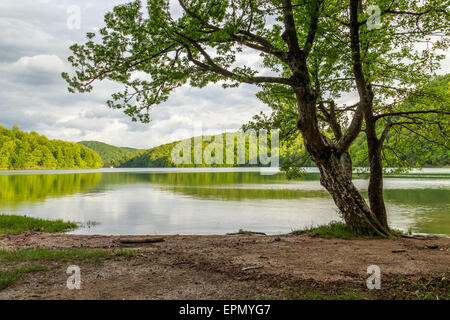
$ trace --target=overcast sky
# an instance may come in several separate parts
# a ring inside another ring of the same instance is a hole
[[[103,26],[103,15],[115,5],[128,2],[124,0],[0,0],[0,125],[9,128],[16,124],[24,131],[35,131],[52,139],[60,139],[69,141],[96,140],[119,146],[146,148],[193,135],[192,128],[202,123],[204,131],[217,133],[227,130],[235,130],[261,111],[268,111],[267,107],[255,98],[256,88],[248,85],[243,85],[239,88],[226,90],[214,85],[201,89],[185,87],[177,89],[166,103],[155,107],[152,111],[152,122],[148,124],[134,123],[120,111],[107,108],[105,103],[114,87],[106,83],[97,86],[92,94],[68,94],[65,81],[60,77],[61,71],[71,71],[66,59],[70,55],[69,46],[75,42],[83,42],[85,33]],[[68,28],[69,8],[75,4],[81,8],[81,20],[80,29]],[[254,54],[246,58],[250,63],[257,63]],[[449,58],[444,65],[449,65]]]

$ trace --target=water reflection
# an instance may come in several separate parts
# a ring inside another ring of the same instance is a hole
[[[88,191],[92,187],[98,184],[101,179],[101,173],[93,173],[91,174],[76,174],[54,175],[0,175],[0,208],[6,206],[14,206],[19,205],[24,202],[29,202],[42,201],[49,197],[56,197],[84,192]]]
[[[256,172],[143,172],[136,169],[128,172],[103,172],[58,174],[0,175],[0,211],[46,218],[60,218],[81,222],[96,221],[101,223],[88,229],[80,229],[75,233],[130,234],[171,234],[178,233],[219,234],[243,228],[270,233],[288,232],[294,229],[320,224],[339,219],[330,195],[320,186],[317,173],[308,174],[302,180],[288,181],[283,174],[264,176]],[[450,175],[440,173],[435,176],[428,174],[426,178],[416,175],[408,178],[396,177],[385,180],[385,196],[392,225],[406,230],[410,227],[416,232],[450,235]],[[367,180],[356,179],[355,184],[366,194]]]

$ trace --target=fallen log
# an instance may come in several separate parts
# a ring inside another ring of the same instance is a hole
[[[266,234],[262,232],[243,231],[239,231],[241,232],[230,233],[226,233],[226,235],[263,235],[265,236]]]
[[[123,244],[139,244],[154,243],[158,243],[166,241],[162,238],[142,238],[136,239],[130,238],[132,239],[119,239],[119,242]]]
[[[437,240],[441,238],[438,236],[433,236],[415,235],[402,235],[401,238],[415,239],[418,240]]]

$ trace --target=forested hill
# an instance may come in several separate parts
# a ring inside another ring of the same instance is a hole
[[[21,131],[16,125],[10,130],[0,126],[0,169],[6,170],[25,169],[84,169],[97,168],[101,167],[101,159],[99,155],[87,147],[74,143],[57,140],[50,140],[45,137],[34,132],[28,133]]]
[[[93,150],[99,154],[102,159],[104,167],[119,167],[129,160],[142,154],[146,150],[141,150],[132,148],[120,147],[113,146],[108,144],[96,141],[82,141],[78,143],[89,148]]]
[[[133,157],[129,157],[128,160],[116,162],[115,167],[135,167],[133,168],[144,167],[218,167],[235,166],[237,165],[217,164],[206,164],[204,160],[202,164],[180,165],[175,165],[171,158],[171,153],[173,148],[179,141],[166,144],[146,150],[138,150],[138,154]],[[421,146],[426,152],[417,153],[411,151],[411,147],[404,150],[397,150],[396,152],[401,154],[399,161],[403,162],[402,166],[408,166],[415,167],[419,166],[428,167],[445,167],[450,165],[449,153],[446,148],[425,141],[421,141]],[[282,144],[280,148],[280,165],[282,166],[292,162],[299,166],[310,167],[315,165],[310,159],[299,136],[294,144],[287,146]],[[365,135],[362,133],[351,146],[350,151],[354,165],[363,167],[367,166],[367,148]],[[242,166],[249,166],[248,156],[249,152],[247,143],[246,148],[247,164]],[[387,146],[391,148],[398,147],[392,142],[388,141]],[[388,166],[393,164],[385,158],[384,165]],[[203,151],[210,142],[203,141]],[[226,143],[224,143],[224,156],[225,152]],[[100,152],[96,147],[96,152]],[[116,148],[120,150],[125,148]],[[194,159],[192,154],[191,159]],[[262,166],[258,164],[255,166]]]

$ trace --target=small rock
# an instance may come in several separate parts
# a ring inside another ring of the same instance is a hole
[[[437,245],[426,245],[426,248],[429,249],[437,249],[440,247]]]
[[[277,237],[273,240],[277,242],[281,241],[281,238],[280,237]]]
[[[392,250],[392,253],[399,253],[406,252],[406,250],[404,249],[394,249],[396,250]]]

